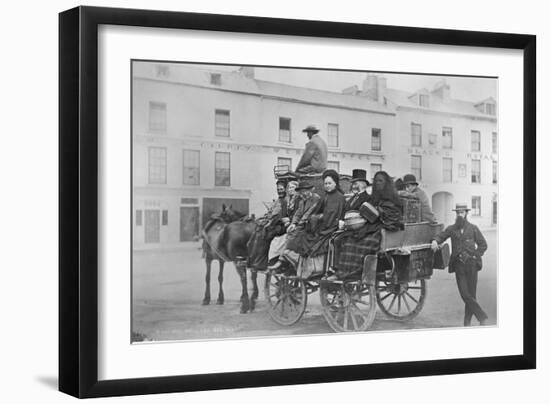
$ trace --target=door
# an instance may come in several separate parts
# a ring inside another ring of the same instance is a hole
[[[180,207],[180,241],[192,241],[198,237],[199,231],[199,207]]]
[[[145,210],[145,243],[160,243],[160,210]]]

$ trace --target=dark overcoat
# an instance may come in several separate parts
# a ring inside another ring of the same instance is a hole
[[[462,232],[455,223],[449,226],[443,231],[433,238],[439,245],[450,237],[452,251],[449,266],[449,273],[454,273],[456,265],[461,260],[466,263],[473,260],[479,271],[482,267],[482,257],[487,249],[487,244],[483,235],[477,226],[467,221],[466,221]]]
[[[364,191],[352,196],[351,198],[346,201],[345,208],[346,211],[353,210],[359,210],[360,206],[365,202],[370,202],[371,198],[369,194],[365,191]]]

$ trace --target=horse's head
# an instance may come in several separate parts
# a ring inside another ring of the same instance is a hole
[[[237,220],[244,216],[243,214],[232,208],[232,205],[227,206],[223,203],[221,214],[220,212],[219,217],[227,223],[229,223]]]

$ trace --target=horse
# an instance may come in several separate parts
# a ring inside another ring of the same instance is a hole
[[[259,229],[263,228],[267,222],[265,218],[257,221],[246,217],[233,210],[231,205],[227,208],[224,203],[221,214],[212,216],[205,226],[202,232],[204,257],[206,262],[206,289],[202,304],[207,306],[210,302],[210,288],[211,262],[216,259],[219,263],[219,272],[218,276],[219,290],[216,304],[224,304],[223,281],[224,262],[234,262],[236,269],[241,281],[242,291],[240,299],[241,303],[240,312],[245,313],[254,310],[259,291],[257,284],[257,269],[262,269],[256,265],[251,268],[251,280],[253,287],[252,294],[249,299],[246,272],[248,265],[249,248],[251,248],[251,240],[258,240]],[[275,235],[281,232],[281,226],[284,232],[284,224],[278,220],[275,225],[269,226],[271,230],[264,242],[269,248],[269,242],[272,238],[271,233]],[[252,243],[255,254],[261,251],[267,258],[267,250],[257,248],[257,242]]]

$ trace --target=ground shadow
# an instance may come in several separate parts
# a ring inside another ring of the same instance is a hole
[[[36,380],[45,386],[53,389],[58,390],[58,378],[55,376],[38,376],[37,375]]]

